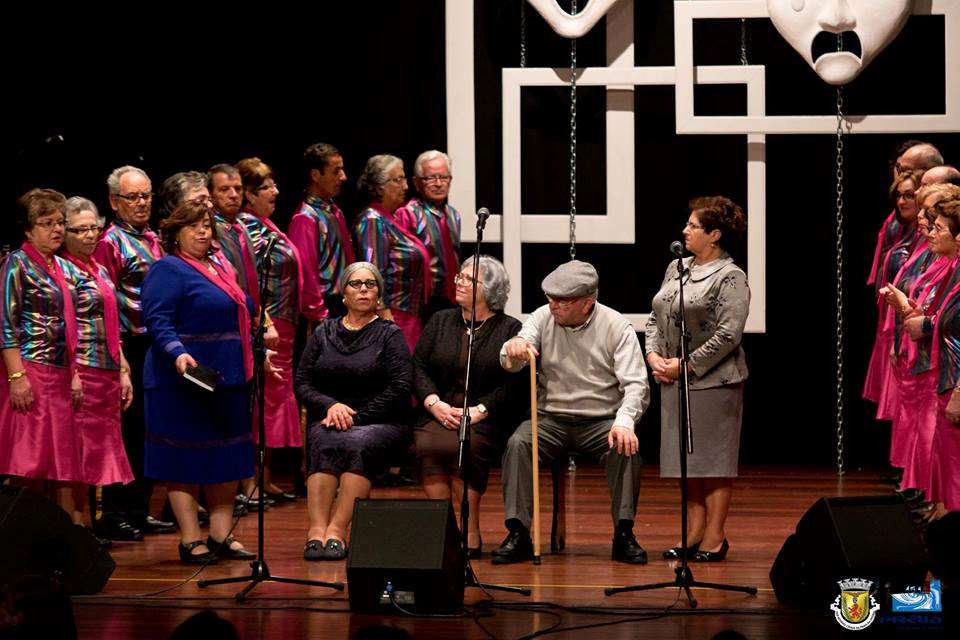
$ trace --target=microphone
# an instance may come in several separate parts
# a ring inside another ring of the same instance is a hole
[[[682,242],[678,241],[673,241],[670,246],[670,252],[674,255],[678,257],[682,256],[684,247]]]
[[[486,222],[490,215],[489,209],[485,207],[481,207],[477,212],[477,228],[482,231],[485,227]]]
[[[269,255],[272,251],[278,241],[278,236],[275,234],[271,234],[268,240],[264,250],[264,255]]]

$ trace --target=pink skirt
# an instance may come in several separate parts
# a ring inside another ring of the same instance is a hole
[[[117,483],[128,483],[133,481],[134,477],[125,452],[121,429],[121,391],[119,371],[114,371],[77,365],[83,386],[84,398],[82,405],[75,416],[80,442],[83,479],[86,484],[100,486]]]
[[[917,387],[917,377],[908,373],[909,365],[906,357],[898,359],[897,365],[898,373],[897,378],[899,382],[898,397],[905,399],[899,404],[891,426],[891,436],[889,460],[892,466],[902,468],[906,466],[912,455],[912,446],[914,439],[917,416],[916,411],[916,402],[910,402]],[[910,411],[906,409],[910,404]]]
[[[890,357],[893,341],[893,332],[880,330],[877,334],[869,364],[863,393],[863,397],[878,404],[876,419],[881,420],[892,420],[897,413],[898,383],[895,370],[890,361]]]
[[[84,480],[81,464],[80,441],[75,424],[70,387],[71,374],[69,369],[22,360],[32,389],[34,403],[26,413],[15,412],[10,405],[9,384],[0,382],[0,473],[20,477],[76,482]],[[0,374],[6,376],[6,368],[0,361]]]
[[[960,425],[952,422],[945,417],[945,409],[952,392],[947,392],[937,399],[937,422],[932,444],[931,467],[931,485],[927,500],[943,503],[948,511],[960,511]]]
[[[910,376],[911,385],[901,385],[901,400],[898,421],[908,422],[907,437],[903,444],[906,455],[903,464],[895,465],[905,468],[900,489],[915,488],[929,492],[931,481],[931,459],[933,442],[937,421],[937,396],[936,392],[938,381],[936,370],[922,373],[918,376]]]
[[[300,414],[293,388],[293,347],[296,329],[292,323],[281,319],[274,319],[274,323],[280,338],[276,353],[271,359],[272,363],[283,371],[283,380],[279,381],[271,376],[266,376],[264,393],[266,446],[270,448],[293,447],[300,447],[302,443],[300,424]],[[258,441],[258,424],[254,421],[254,440]],[[258,417],[255,412],[254,419]]]
[[[410,313],[399,309],[391,309],[391,313],[395,324],[399,326],[412,355],[422,331],[421,321],[419,315]]]

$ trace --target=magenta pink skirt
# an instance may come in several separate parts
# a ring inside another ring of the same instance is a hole
[[[931,467],[931,485],[927,500],[942,502],[949,511],[960,511],[960,460],[960,425],[952,422],[946,418],[945,411],[951,392],[947,392],[937,399],[937,422],[932,444]]]
[[[294,324],[281,319],[273,319],[280,339],[276,354],[271,359],[274,365],[283,370],[283,380],[279,381],[270,376],[266,377],[264,393],[266,446],[270,448],[293,447],[300,447],[302,443],[300,424],[300,414],[293,388],[293,348],[296,330]],[[258,429],[255,421],[254,426],[254,440],[258,440]]]
[[[891,465],[901,468],[906,466],[912,455],[912,445],[914,441],[915,427],[917,416],[915,412],[916,402],[910,402],[917,385],[917,377],[908,373],[909,366],[906,358],[899,358],[897,365],[898,372],[897,379],[899,383],[898,396],[905,399],[898,406],[891,425],[891,436],[889,460]],[[907,411],[907,405],[911,405],[911,410]]]
[[[875,341],[869,364],[863,393],[863,397],[878,404],[876,419],[881,420],[892,420],[897,413],[898,383],[895,370],[890,361],[890,354],[893,342],[893,335],[892,331],[878,331]]]
[[[399,326],[412,355],[422,331],[422,327],[419,315],[396,309],[391,309],[391,313],[395,324]]]
[[[20,477],[76,482],[84,480],[81,464],[80,441],[75,424],[71,400],[70,381],[71,375],[69,369],[22,360],[34,394],[33,404],[27,413],[16,412],[10,407],[9,385],[4,382],[0,385],[0,473]],[[0,374],[6,376],[6,368],[0,361]]]
[[[117,483],[128,483],[133,481],[134,477],[125,452],[121,429],[121,391],[119,371],[114,371],[77,365],[83,386],[84,398],[82,406],[76,413],[75,419],[80,439],[83,479],[86,484],[100,486]]]
[[[905,468],[900,488],[918,488],[928,492],[931,484],[931,452],[937,421],[937,396],[936,392],[938,380],[936,371],[928,371],[916,376],[908,376],[913,382],[909,385],[901,385],[901,399],[898,419],[908,423],[907,436],[903,445],[905,453],[904,464],[895,465]]]

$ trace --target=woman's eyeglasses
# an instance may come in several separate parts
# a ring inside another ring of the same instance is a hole
[[[90,226],[76,227],[67,227],[65,231],[78,235],[82,235],[90,233],[99,234],[102,228],[101,226],[95,225]]]
[[[470,276],[459,273],[455,275],[454,280],[455,284],[471,285],[475,284],[474,279]]]
[[[362,287],[366,287],[368,289],[374,289],[378,288],[378,283],[376,280],[372,279],[363,280],[359,279],[354,279],[346,282],[347,285],[352,288],[358,290]]]

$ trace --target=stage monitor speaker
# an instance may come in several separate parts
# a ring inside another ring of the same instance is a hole
[[[458,611],[463,605],[465,580],[464,561],[452,506],[448,500],[356,500],[347,568],[350,609],[355,612],[400,612],[397,607],[418,613],[449,613]]]
[[[8,584],[28,575],[57,576],[69,595],[88,595],[101,592],[115,568],[115,563],[109,554],[100,548],[98,540],[83,527],[73,524],[69,516],[59,506],[39,495],[23,488],[1,485],[0,490],[0,584]]]
[[[926,575],[927,564],[921,536],[903,499],[896,495],[840,498],[822,498],[812,505],[797,524],[796,532],[787,538],[771,569],[770,578],[777,598],[781,603],[812,607],[827,606],[839,593],[838,581],[847,578],[873,579],[875,588],[895,591],[922,584]]]

